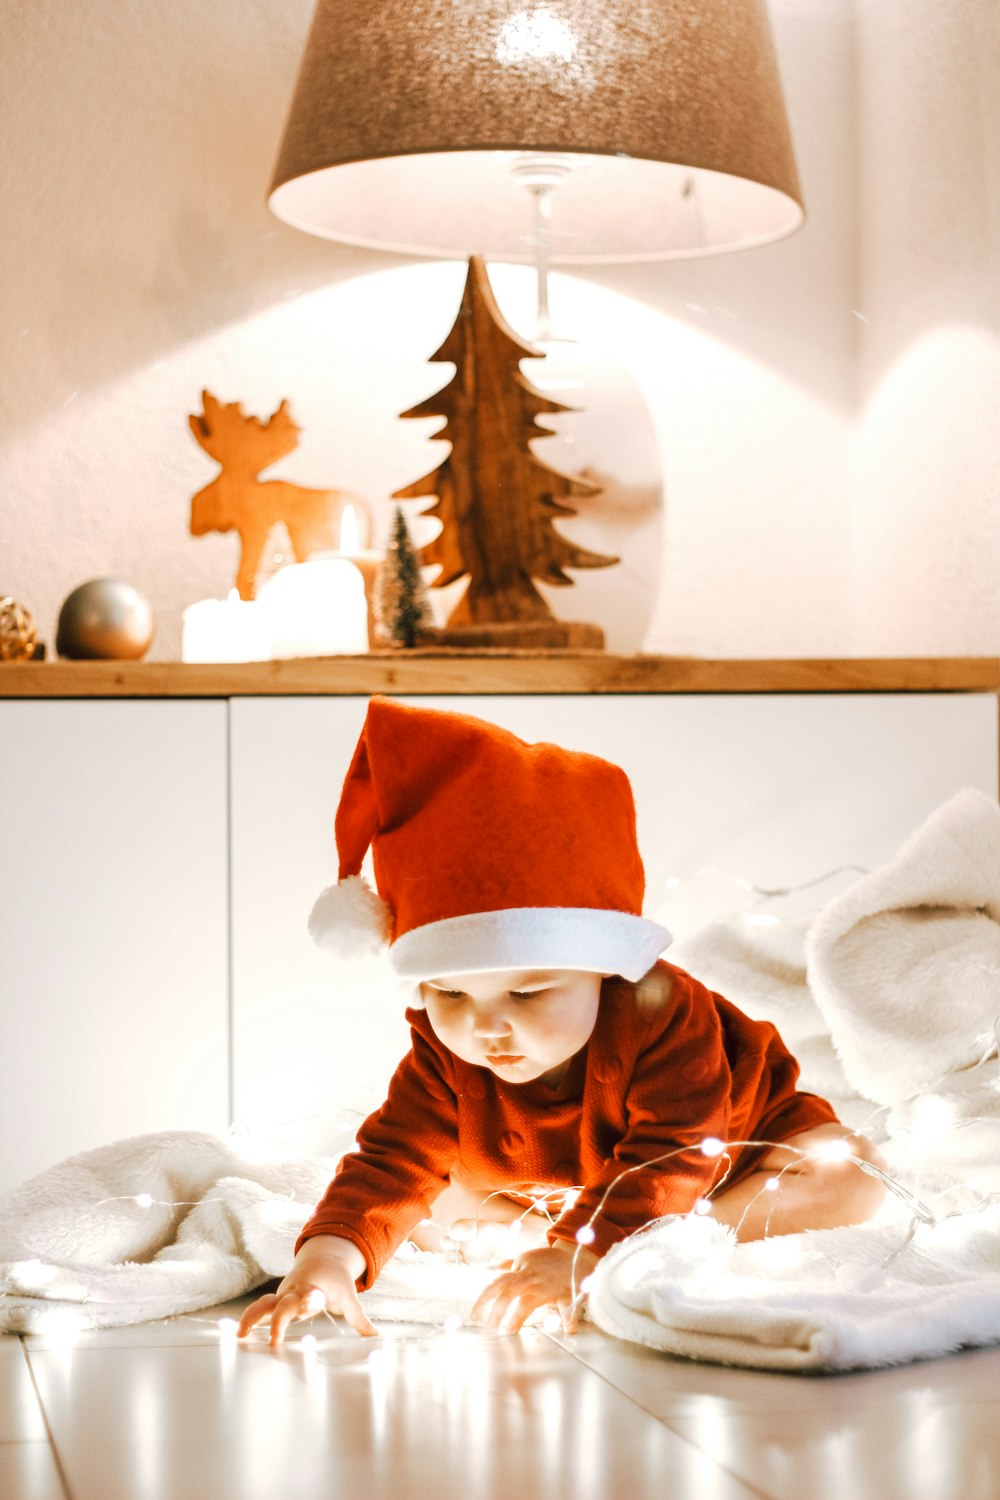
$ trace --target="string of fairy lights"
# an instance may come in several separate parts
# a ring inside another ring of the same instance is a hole
[[[563,1331],[569,1320],[583,1310],[594,1272],[579,1276],[580,1254],[597,1240],[596,1225],[618,1185],[637,1172],[654,1170],[694,1149],[725,1164],[712,1187],[696,1199],[688,1213],[665,1216],[679,1225],[709,1216],[732,1171],[735,1151],[780,1147],[791,1159],[769,1175],[749,1202],[734,1229],[737,1241],[747,1214],[763,1194],[774,1200],[765,1221],[764,1238],[778,1204],[784,1176],[806,1162],[852,1165],[875,1178],[908,1210],[899,1241],[883,1257],[877,1269],[883,1275],[907,1248],[922,1225],[932,1229],[955,1215],[979,1212],[1000,1201],[1000,1193],[979,1193],[971,1204],[965,1184],[957,1183],[934,1194],[940,1201],[935,1208],[892,1173],[855,1153],[846,1139],[835,1137],[804,1151],[790,1141],[748,1140],[726,1141],[708,1135],[694,1148],[687,1144],[625,1167],[607,1183],[593,1211],[575,1233],[575,1249],[571,1264],[571,1306],[565,1315],[552,1308],[528,1323],[551,1335]],[[582,1187],[542,1188],[529,1182],[505,1184],[482,1198],[479,1218],[458,1220],[444,1231],[437,1260],[479,1265],[484,1268],[514,1259],[533,1217],[550,1227],[576,1202]],[[78,1237],[80,1212],[71,1226],[46,1247],[46,1259],[30,1258],[8,1265],[6,1283],[0,1286],[0,1297],[57,1296],[72,1278],[74,1264],[61,1265],[56,1257]],[[862,867],[845,864],[795,886],[763,887],[746,878],[709,867],[685,879],[710,876],[723,878],[765,903],[813,888],[843,873],[866,873]],[[144,1210],[167,1209],[174,1214],[225,1199],[223,1194],[208,1193],[197,1199],[165,1199],[145,1190],[98,1198],[81,1213],[88,1215],[126,1203]],[[954,1120],[936,1090],[951,1076],[946,1072],[927,1081],[907,1102],[942,1102],[931,1136],[998,1122],[997,1116],[970,1115]],[[973,1069],[1000,1059],[1000,1016],[990,1033],[981,1037],[982,1051]],[[485,1212],[495,1198],[527,1200],[522,1212],[507,1220],[497,1220]],[[878,1120],[894,1107],[878,1104],[851,1132],[871,1140]],[[468,1320],[454,1310],[431,1324],[431,1335],[456,1333]],[[235,1345],[237,1321],[224,1316],[214,1321],[223,1349]],[[305,1359],[316,1359],[320,1346],[314,1334],[305,1333],[295,1340]],[[323,1316],[339,1333],[343,1331],[326,1307],[323,1293],[316,1291],[310,1314]],[[666,1221],[660,1216],[635,1231],[636,1236],[653,1232]],[[65,1303],[59,1303],[61,1333],[70,1334]],[[954,1192],[965,1198],[958,1208],[944,1206]],[[188,1244],[190,1252],[209,1242],[205,1236]],[[292,1203],[295,1197],[290,1191],[271,1198]],[[415,1319],[421,1309],[418,1295],[413,1300]],[[1000,1072],[995,1086],[1000,1093]]]
[[[716,1137],[705,1137],[696,1149],[709,1158],[725,1158],[725,1169],[710,1190],[696,1200],[688,1213],[667,1216],[680,1224],[711,1214],[711,1199],[722,1190],[731,1170],[734,1150],[780,1146],[793,1159],[770,1175],[746,1206],[734,1233],[738,1240],[743,1218],[760,1195],[772,1195],[776,1207],[783,1177],[803,1161],[850,1164],[878,1179],[908,1209],[910,1218],[897,1245],[883,1259],[879,1268],[883,1273],[911,1242],[919,1225],[935,1226],[952,1213],[939,1213],[889,1172],[854,1153],[846,1140],[835,1137],[806,1152],[790,1143],[755,1139],[725,1142]],[[475,1244],[480,1226],[501,1232],[502,1242],[493,1241],[493,1260],[508,1260],[518,1252],[512,1242],[518,1239],[529,1216],[537,1215],[550,1225],[574,1203],[580,1188],[529,1191],[530,1184],[513,1184],[485,1196],[480,1207],[484,1210],[491,1199],[524,1190],[531,1203],[509,1223],[485,1219],[453,1225],[442,1245],[446,1256],[469,1262],[469,1244]],[[595,1226],[614,1190],[628,1175],[655,1168],[693,1149],[686,1145],[625,1168],[608,1183],[595,1209],[575,1233],[576,1248],[571,1265],[572,1304],[565,1314],[553,1309],[532,1322],[546,1334],[563,1331],[570,1317],[582,1312],[593,1274],[578,1277],[579,1254],[596,1240]],[[21,1290],[16,1294],[5,1288],[1,1295],[22,1295],[31,1284],[40,1296],[60,1278],[60,1267],[29,1259],[9,1267]],[[213,1194],[197,1200],[168,1200],[143,1192],[108,1196],[90,1205],[92,1211],[127,1202],[143,1209],[166,1208],[175,1211],[213,1201]],[[434,1326],[441,1332],[452,1333],[466,1326],[466,1319],[452,1311]],[[216,1321],[221,1340],[235,1339],[236,1320],[223,1317]],[[311,1315],[320,1314],[339,1327],[326,1308],[324,1295],[316,1290]],[[651,1232],[665,1221],[661,1218],[649,1221],[636,1234]],[[1000,1193],[982,1197],[979,1208],[1000,1200]],[[315,1336],[305,1334],[297,1341],[303,1345]]]

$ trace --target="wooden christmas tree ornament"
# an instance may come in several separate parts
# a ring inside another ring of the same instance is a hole
[[[209,391],[202,391],[203,412],[189,416],[189,425],[198,444],[221,465],[220,475],[192,498],[190,533],[198,537],[210,531],[238,531],[242,545],[235,586],[243,600],[253,600],[267,538],[274,527],[284,525],[296,560],[302,562],[318,551],[335,551],[339,544],[339,528],[344,509],[349,505],[364,514],[363,501],[344,491],[311,489],[281,479],[259,480],[259,472],[296,449],[300,429],[291,417],[286,399],[266,421],[244,414],[239,403],[222,404]]]
[[[554,520],[577,514],[560,499],[597,493],[597,487],[547,466],[530,450],[530,439],[551,435],[536,419],[540,414],[572,410],[536,391],[519,369],[522,359],[545,357],[515,335],[498,309],[482,258],[473,256],[458,318],[431,362],[454,362],[456,374],[441,391],[400,415],[406,418],[444,416],[448,420],[434,437],[450,440],[451,452],[435,470],[394,494],[395,499],[437,498],[424,514],[441,519],[442,532],[420,550],[420,561],[441,566],[431,587],[440,588],[468,576],[468,586],[438,638],[442,644],[527,646],[539,648],[604,647],[603,632],[595,625],[557,621],[533,580],[563,587],[573,584],[563,569],[605,567],[619,561],[573,545],[555,530]]]

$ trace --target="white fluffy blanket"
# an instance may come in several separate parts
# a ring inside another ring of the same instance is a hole
[[[866,1124],[888,1157],[898,1187],[876,1224],[740,1244],[709,1220],[662,1221],[617,1247],[600,1265],[590,1288],[590,1317],[609,1333],[688,1357],[773,1369],[830,1370],[890,1364],[1000,1339],[1000,1064],[996,1048],[1000,1002],[1000,810],[990,798],[967,790],[939,809],[886,866],[857,881],[808,927],[738,919],[706,929],[672,956],[752,1014],[775,1020],[803,1064],[803,1084],[832,1097],[850,1124]],[[205,1307],[237,1295],[287,1270],[296,1233],[333,1172],[333,1159],[270,1156],[233,1137],[166,1133],[120,1142],[63,1162],[0,1199],[0,1328],[32,1332],[69,1317],[81,1328],[140,1321]],[[371,1315],[434,1322],[468,1310],[489,1272],[415,1252],[395,1258],[365,1298]]]
[[[997,1044],[1000,1013],[1000,807],[983,793],[967,789],[938,809],[885,866],[862,878],[826,907],[811,925],[760,922],[760,913],[705,929],[671,956],[753,1015],[774,1020],[803,1064],[802,1085],[830,1097],[845,1120],[868,1131],[886,1156],[897,1188],[873,1224],[737,1244],[730,1233],[708,1220],[663,1221],[620,1245],[602,1261],[589,1293],[590,1316],[609,1333],[680,1355],[768,1369],[833,1370],[886,1365],[1000,1340],[1000,1064]]]
[[[974,1215],[966,1213],[917,1230],[908,1243],[898,1227],[862,1226],[737,1244],[731,1232],[709,1219],[691,1218],[658,1225],[617,1245],[603,1260],[589,1295],[589,1317],[614,1335],[676,1355],[771,1370],[827,1371],[886,1366],[1000,1341],[1000,1213],[994,1205]]]
[[[237,1297],[289,1270],[298,1233],[333,1175],[336,1159],[302,1155],[276,1156],[230,1137],[191,1132],[163,1132],[127,1139],[72,1157],[0,1198],[0,1331],[35,1333],[136,1323],[197,1310]],[[375,1289],[362,1295],[372,1316],[442,1323],[450,1314],[469,1310],[488,1274],[478,1267],[451,1264],[442,1257],[406,1249],[384,1269]]]

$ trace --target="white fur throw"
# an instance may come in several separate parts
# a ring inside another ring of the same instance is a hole
[[[72,1157],[0,1198],[0,1331],[37,1333],[69,1325],[83,1329],[142,1322],[204,1308],[241,1295],[289,1270],[298,1233],[334,1172],[335,1158],[265,1156],[232,1138],[192,1132],[163,1132],[127,1139]],[[407,1249],[384,1270],[376,1288],[363,1295],[371,1315],[437,1323],[456,1311],[468,1312],[489,1276],[479,1267],[450,1265],[444,1258]]]
[[[589,1317],[607,1332],[678,1356],[783,1371],[827,1371],[881,1367],[1000,1341],[1000,1210],[995,1206],[974,1215],[961,1215],[934,1226],[921,1226],[902,1251],[905,1234],[901,1227],[870,1226],[820,1231],[737,1245],[731,1231],[710,1220],[695,1217],[656,1225],[619,1244],[602,1260],[589,1292]]]
[[[774,1019],[803,1062],[802,1086],[828,1093],[845,1119],[877,1139],[900,1188],[913,1193],[938,1221],[917,1225],[906,1201],[891,1195],[875,1224],[740,1244],[708,1220],[665,1221],[621,1244],[599,1264],[590,1293],[590,1315],[606,1331],[677,1354],[769,1369],[842,1369],[890,1364],[1000,1340],[1000,1067],[996,1029],[1000,1011],[1000,807],[983,793],[966,789],[936,811],[887,864],[856,882],[821,913],[797,948],[794,927],[758,928],[739,920],[703,931],[676,956],[752,1014]]]
[[[201,1133],[164,1132],[124,1140],[68,1159],[20,1186],[0,1199],[0,1327],[10,1331],[39,1332],[72,1310],[75,1326],[88,1328],[143,1321],[193,1310],[235,1297],[288,1268],[297,1234],[331,1176],[334,1163],[317,1158],[258,1160],[225,1138]]]
[[[944,1075],[956,1074],[978,1062],[1000,1019],[1000,808],[982,792],[966,789],[940,808],[903,846],[893,861],[857,883],[822,913],[810,931],[806,947],[809,984],[851,1085],[865,1097],[889,1106],[910,1098]]]

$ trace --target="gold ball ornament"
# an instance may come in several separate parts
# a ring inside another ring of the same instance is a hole
[[[120,580],[107,578],[88,581],[77,588],[67,597],[60,611],[55,648],[59,656],[75,660],[94,659],[136,660],[142,657],[152,641],[155,626],[152,608],[143,595],[131,585]]]
[[[10,596],[0,598],[0,661],[31,660],[36,644],[36,628],[30,612]]]

